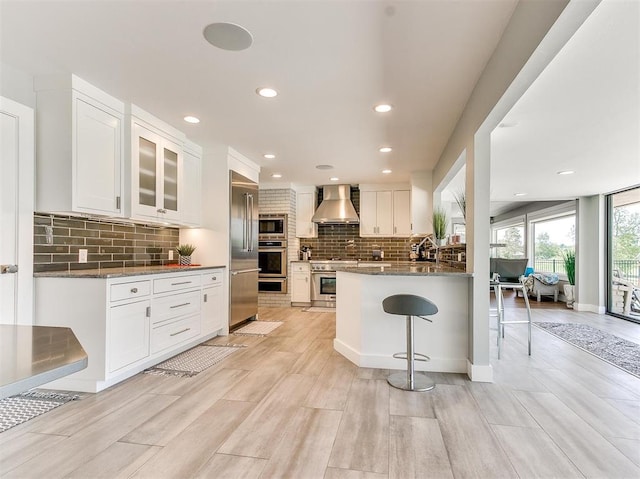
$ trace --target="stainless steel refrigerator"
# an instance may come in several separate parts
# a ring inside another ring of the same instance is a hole
[[[242,322],[249,319],[255,319],[258,309],[258,184],[234,171],[230,171],[230,316],[230,329]]]

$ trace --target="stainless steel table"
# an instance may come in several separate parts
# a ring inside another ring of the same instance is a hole
[[[11,396],[81,370],[87,367],[88,358],[86,353],[70,328],[60,327],[13,325],[0,325],[0,399]]]

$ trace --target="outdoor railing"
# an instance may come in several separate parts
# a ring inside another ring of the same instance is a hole
[[[620,276],[637,284],[639,284],[640,274],[640,261],[636,260],[615,260],[613,263],[613,269],[620,271]],[[566,274],[563,261],[562,259],[546,259],[544,260],[536,260],[534,266],[534,271],[539,272],[553,273]]]

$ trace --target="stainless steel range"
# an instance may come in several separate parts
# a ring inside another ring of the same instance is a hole
[[[348,266],[357,266],[358,262],[355,260],[326,260],[322,261],[314,260],[310,261],[312,281],[311,290],[311,300],[312,306],[329,307],[336,307],[336,268]]]

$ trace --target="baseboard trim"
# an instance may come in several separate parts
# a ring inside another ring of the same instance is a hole
[[[467,374],[472,382],[483,382],[492,383],[494,382],[493,375],[493,369],[491,365],[476,365],[472,364],[468,359],[467,361]]]
[[[606,308],[603,306],[594,305],[592,304],[574,303],[573,308],[574,310],[578,311],[582,311],[591,312],[602,315],[607,313],[606,312]]]

